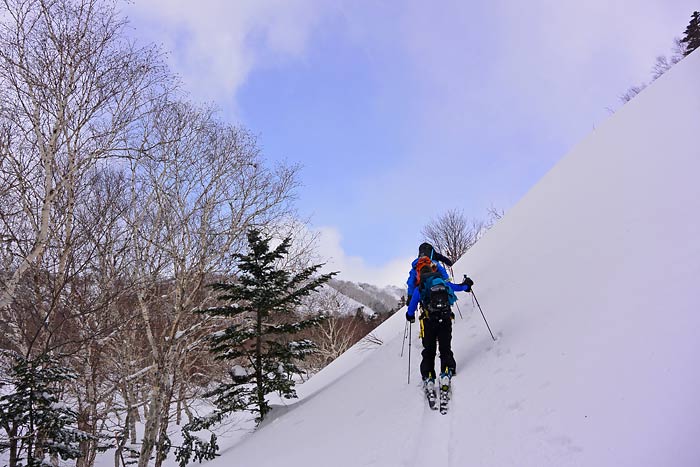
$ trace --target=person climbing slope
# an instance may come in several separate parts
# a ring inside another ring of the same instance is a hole
[[[436,352],[439,347],[440,353],[440,408],[442,413],[446,413],[451,378],[456,372],[456,363],[451,347],[453,314],[450,307],[458,300],[454,292],[459,291],[469,292],[474,283],[471,279],[465,276],[462,284],[455,284],[448,281],[439,272],[429,265],[424,265],[419,272],[419,285],[415,287],[406,314],[406,319],[411,323],[415,322],[415,316],[419,303],[422,310],[420,316],[420,335],[423,347],[420,369],[426,395],[431,408],[435,408],[436,395],[435,390],[435,362]]]

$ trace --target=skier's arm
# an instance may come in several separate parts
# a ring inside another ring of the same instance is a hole
[[[448,283],[448,284],[454,292],[455,291],[462,291],[469,292],[471,289],[469,285],[465,284],[456,284],[449,282]]]
[[[453,263],[450,259],[439,253],[435,251],[433,253],[432,260],[442,262],[449,267],[450,267],[454,264]]]
[[[415,316],[415,312],[420,301],[420,293],[418,289],[419,288],[416,288],[411,298],[411,300],[408,306],[407,313],[408,316]]]
[[[414,267],[412,267],[409,273],[409,276],[407,282],[406,280],[407,288],[407,296],[411,297],[413,294],[415,288],[416,278],[416,272]]]

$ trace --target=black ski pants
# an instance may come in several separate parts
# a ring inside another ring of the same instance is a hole
[[[423,379],[430,377],[434,379],[437,375],[435,371],[435,360],[437,348],[439,344],[440,360],[440,372],[450,369],[454,375],[456,368],[456,364],[451,347],[452,321],[449,317],[444,318],[440,320],[426,317],[422,319],[423,331],[422,346],[423,344],[422,359],[420,366],[421,375]]]

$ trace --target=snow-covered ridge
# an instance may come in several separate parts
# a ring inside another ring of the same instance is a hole
[[[330,280],[328,285],[347,297],[355,303],[358,303],[375,313],[387,313],[396,310],[406,290],[397,287],[389,286],[381,288],[370,284],[339,280]]]

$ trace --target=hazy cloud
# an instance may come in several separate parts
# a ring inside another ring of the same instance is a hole
[[[183,79],[187,88],[195,98],[209,100],[224,99],[231,101],[254,67],[262,63],[267,56],[270,60],[301,56],[304,52],[310,32],[323,13],[319,1],[313,0],[211,0],[195,2],[188,0],[142,0],[124,10],[136,28],[136,34],[145,39],[162,45],[169,54],[172,67]]]
[[[405,284],[413,257],[399,258],[394,259],[381,266],[370,265],[361,257],[347,255],[342,246],[342,236],[339,230],[333,227],[324,227],[317,229],[320,234],[318,243],[319,253],[327,262],[324,268],[324,272],[339,271],[338,279],[359,282],[364,282],[380,286],[392,285],[401,286]]]

